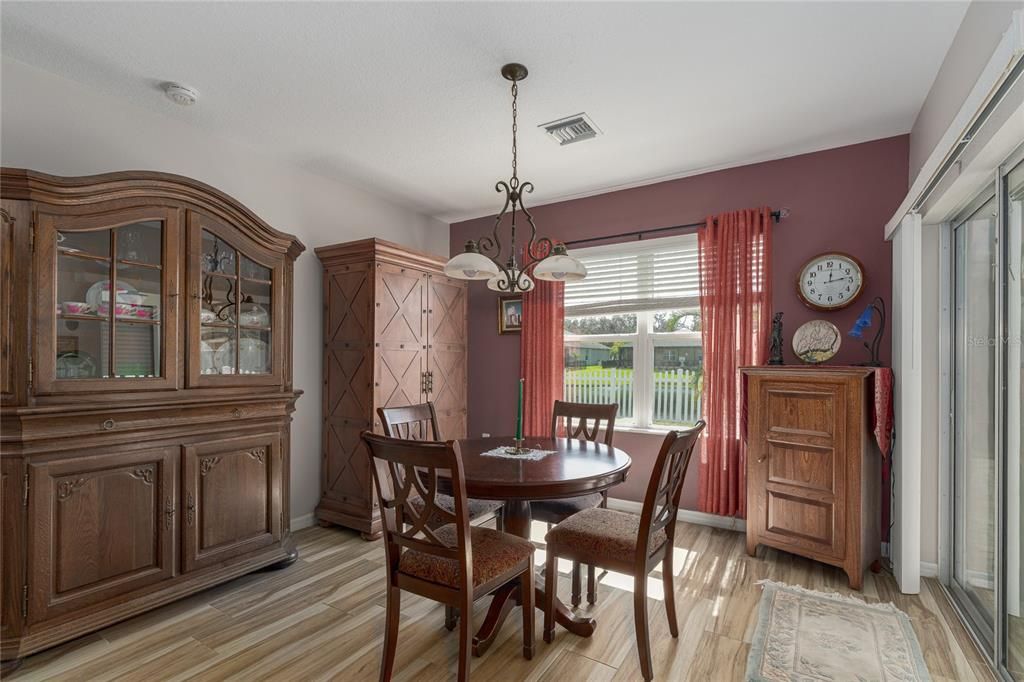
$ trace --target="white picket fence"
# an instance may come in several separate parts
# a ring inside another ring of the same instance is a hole
[[[634,372],[630,369],[602,369],[588,368],[579,370],[567,369],[564,373],[564,399],[571,402],[594,403],[619,403],[619,418],[630,419],[634,417]],[[701,411],[700,398],[700,378],[702,373],[697,371],[677,369],[673,370],[659,370],[654,373],[653,400],[653,422],[665,424],[693,424],[700,418]]]

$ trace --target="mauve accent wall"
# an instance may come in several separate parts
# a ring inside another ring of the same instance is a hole
[[[844,335],[842,346],[832,364],[855,364],[867,360],[867,351],[846,333],[868,302],[880,295],[891,308],[891,245],[883,239],[883,227],[907,192],[909,138],[905,135],[777,160],[532,208],[540,233],[566,241],[701,221],[708,215],[765,205],[790,209],[790,215],[775,226],[773,246],[773,311],[783,311],[787,363],[797,363],[788,344],[794,331],[805,321],[822,318],[834,322]],[[476,281],[469,286],[469,433],[511,434],[515,415],[515,383],[519,375],[519,336],[497,333],[497,295]],[[855,304],[837,313],[821,313],[803,306],[795,291],[798,267],[813,256],[828,249],[854,254],[866,267],[866,289]],[[615,442],[635,459],[628,481],[610,491],[614,498],[641,501],[662,436],[649,434],[617,432]],[[487,233],[493,226],[493,215],[450,225],[452,254],[460,252],[466,240]],[[682,507],[695,510],[697,481],[695,456],[683,492]],[[890,365],[891,346],[888,329],[882,347],[882,362]],[[542,187],[544,178],[535,172],[528,177]]]

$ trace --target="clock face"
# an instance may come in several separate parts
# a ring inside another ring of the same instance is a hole
[[[862,293],[864,282],[864,271],[859,261],[851,256],[840,253],[826,253],[812,258],[800,271],[798,283],[798,291],[805,304],[812,308],[820,310],[838,310],[851,304]]]

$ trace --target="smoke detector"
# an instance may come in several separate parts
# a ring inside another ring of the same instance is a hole
[[[585,112],[563,118],[547,123],[537,126],[543,128],[548,135],[562,146],[594,138],[603,133]]]
[[[190,87],[176,83],[170,82],[162,84],[166,96],[173,102],[181,106],[191,106],[197,102],[199,93],[194,89]]]

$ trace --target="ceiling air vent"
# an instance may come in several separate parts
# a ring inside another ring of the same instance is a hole
[[[571,116],[537,126],[543,128],[548,135],[562,146],[594,138],[603,133],[584,112]]]

